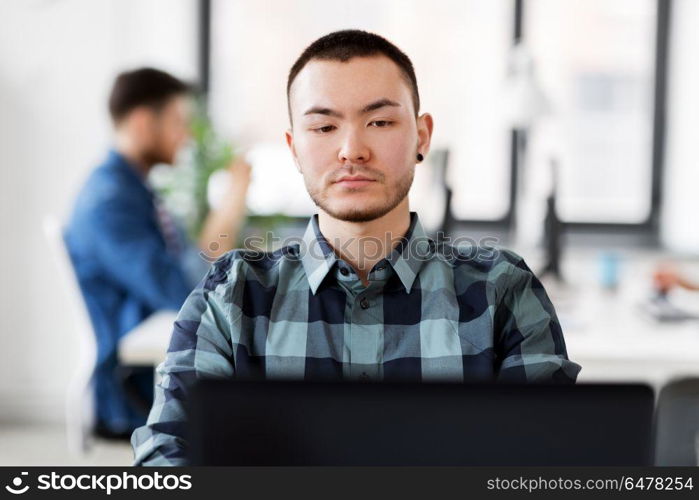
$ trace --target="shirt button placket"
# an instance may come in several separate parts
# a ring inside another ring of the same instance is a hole
[[[369,353],[373,348],[374,343],[371,325],[367,324],[366,314],[364,311],[370,308],[371,304],[369,300],[362,292],[355,297],[353,303],[354,305],[352,330],[351,341],[352,362],[350,368],[350,375],[352,379],[365,381],[372,380],[374,375],[367,365],[373,363],[373,355]]]

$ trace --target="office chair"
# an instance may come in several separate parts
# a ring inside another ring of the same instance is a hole
[[[43,231],[54,259],[61,282],[71,304],[71,317],[74,334],[78,340],[79,360],[70,379],[65,398],[65,410],[66,432],[69,451],[76,455],[83,455],[92,444],[91,434],[94,423],[94,399],[92,387],[92,378],[97,356],[97,349],[94,332],[87,308],[83,299],[68,251],[64,241],[63,227],[59,219],[53,215],[46,215],[43,220]]]
[[[699,465],[699,460],[697,446],[699,446],[699,386],[699,378],[687,378],[670,382],[661,389],[657,404],[655,428],[656,434],[656,443],[655,464],[661,466],[694,466]]]

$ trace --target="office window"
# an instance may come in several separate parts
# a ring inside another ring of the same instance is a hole
[[[559,165],[559,216],[567,222],[618,223],[642,223],[650,216],[652,185],[653,113],[657,0],[582,0],[562,2],[558,0],[526,0],[524,4],[524,38],[535,62],[538,75],[552,105],[552,114],[540,121],[532,132],[528,165],[534,178],[544,178],[551,159],[555,158]]]
[[[510,135],[497,108],[506,72],[506,56],[512,40],[513,4],[511,0],[484,1],[480,0],[387,0],[379,2],[365,0],[337,1],[302,0],[293,2],[228,0],[212,2],[212,24],[210,105],[213,119],[222,131],[247,146],[257,143],[254,154],[262,168],[256,168],[249,198],[250,209],[257,213],[285,213],[289,215],[305,215],[315,208],[308,199],[301,178],[293,167],[282,137],[288,125],[285,87],[288,70],[303,49],[318,37],[338,29],[357,28],[377,32],[395,43],[407,53],[415,65],[421,95],[422,111],[432,113],[435,120],[433,150],[448,149],[450,161],[448,179],[453,191],[453,214],[456,219],[494,220],[502,218],[509,209],[510,167],[509,163]],[[432,161],[418,167],[415,190],[411,194],[411,208],[424,212],[444,210],[434,202],[435,190],[426,189],[418,179],[434,179]]]

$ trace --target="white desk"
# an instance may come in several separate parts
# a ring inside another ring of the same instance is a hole
[[[569,357],[583,366],[578,381],[644,381],[658,388],[670,379],[686,376],[699,376],[699,323],[693,322],[673,324],[659,323],[636,312],[634,306],[622,304],[616,304],[612,302],[599,309],[596,316],[592,315],[589,324],[581,328],[564,328]]]
[[[177,314],[175,311],[158,311],[146,319],[120,340],[118,348],[118,356],[121,364],[155,366],[164,361]]]
[[[625,381],[646,382],[658,389],[670,379],[688,376],[699,376],[699,320],[673,323],[658,322],[644,311],[644,306],[652,295],[651,281],[652,271],[659,258],[657,254],[632,254],[622,263],[619,289],[615,292],[604,290],[597,283],[596,253],[570,255],[564,267],[564,276],[572,285],[562,288],[547,282],[546,287],[558,313],[562,326],[570,359],[582,365],[578,382]],[[672,295],[673,302],[690,312],[699,313],[699,293],[677,292]]]

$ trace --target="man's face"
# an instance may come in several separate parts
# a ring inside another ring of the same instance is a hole
[[[153,110],[149,126],[147,153],[151,162],[173,164],[179,150],[190,137],[191,102],[186,95],[178,95],[170,98],[159,110]]]
[[[291,87],[290,106],[294,129],[287,133],[287,142],[304,179],[308,191],[315,204],[335,219],[354,222],[370,221],[389,213],[405,199],[412,183],[417,153],[427,154],[432,125],[431,117],[424,115],[416,120],[410,88],[395,63],[385,56],[355,57],[346,62],[315,60],[310,61],[297,76]]]

